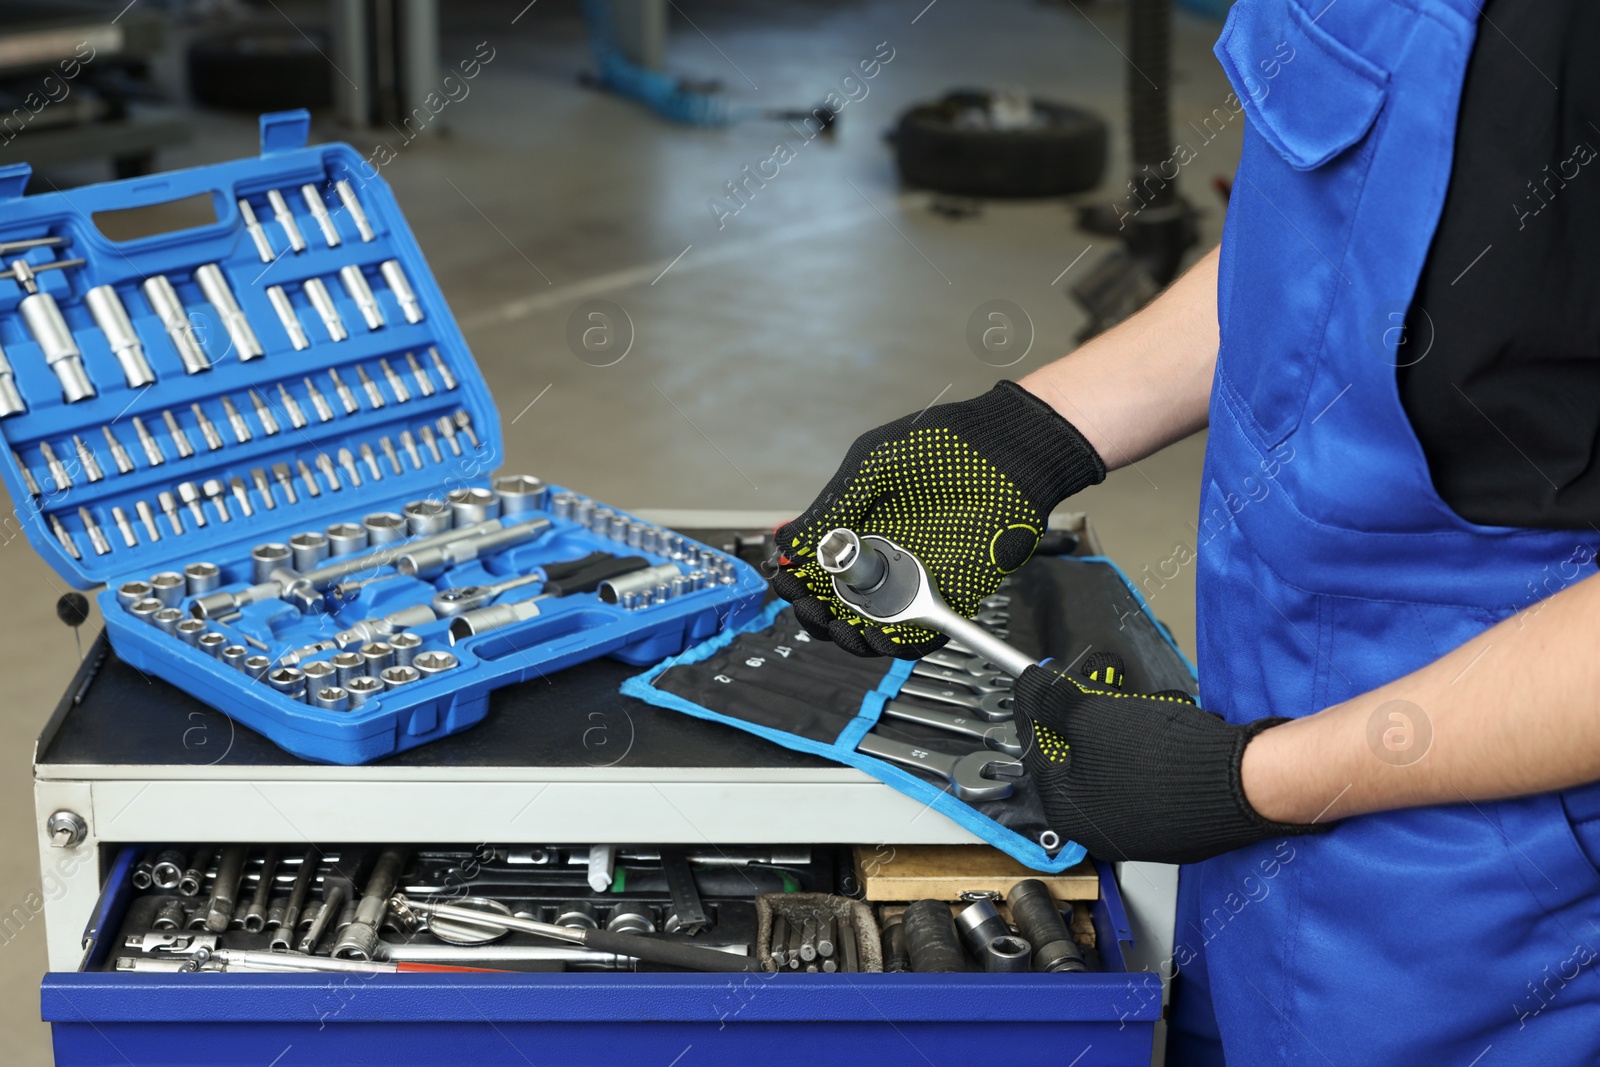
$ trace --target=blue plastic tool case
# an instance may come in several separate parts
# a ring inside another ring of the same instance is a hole
[[[23,198],[28,166],[0,168],[0,243],[66,239],[4,256],[13,272],[0,279],[0,341],[24,410],[0,419],[7,450],[0,467],[30,541],[51,566],[79,589],[105,583],[99,602],[117,654],[135,667],[170,681],[307,760],[359,764],[465,729],[486,715],[490,690],[607,654],[642,666],[753,616],[766,586],[750,566],[704,546],[673,544],[663,531],[553,487],[506,523],[549,520],[549,530],[521,545],[456,566],[430,582],[401,576],[363,586],[348,602],[307,613],[281,599],[260,599],[208,627],[271,662],[360,621],[422,603],[446,587],[488,583],[600,551],[666,564],[688,556],[702,577],[677,594],[627,608],[586,593],[544,600],[536,617],[448,644],[449,618],[411,628],[425,651],[449,652],[458,665],[384,691],[350,710],[326,710],[282,692],[130,612],[117,596],[118,585],[204,561],[220,567],[223,591],[255,584],[251,547],[447,496],[453,490],[487,487],[501,459],[501,428],[492,397],[388,186],[348,144],[306,145],[310,118],[302,111],[263,116],[261,157]],[[216,222],[118,243],[100,231],[95,214],[209,196]],[[29,285],[54,298],[94,394],[69,401],[72,368],[51,361],[61,350],[23,313]],[[155,381],[136,385],[86,294],[108,284],[117,291]],[[196,270],[215,263],[260,345],[259,355],[240,337]],[[187,319],[173,325],[145,284],[158,275],[168,279]],[[177,332],[191,335],[209,365],[187,373]],[[505,604],[539,595],[535,583],[503,594]],[[50,270],[47,263],[81,258],[81,265]],[[343,339],[323,314],[331,301]],[[248,228],[242,205],[248,205],[260,229]],[[188,614],[196,598],[187,594],[176,607]]]
[[[42,1018],[53,1025],[56,1067],[354,1064],[393,1067],[470,1063],[477,1067],[620,1064],[738,1067],[758,1063],[916,1064],[920,1067],[967,1067],[1000,1059],[1014,1067],[1144,1067],[1151,1062],[1154,1022],[1161,1017],[1161,978],[1153,972],[1128,970],[1125,954],[1133,940],[1112,869],[1098,863],[1099,898],[1090,908],[1102,970],[1079,974],[664,974],[632,973],[372,975],[168,974],[94,971],[117,952],[114,937],[99,940],[81,972],[49,974],[42,988]],[[102,929],[115,929],[129,892],[128,873],[137,850],[127,849],[110,869],[100,912]]]

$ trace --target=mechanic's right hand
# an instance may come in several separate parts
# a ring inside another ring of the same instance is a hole
[[[1040,542],[1051,510],[1068,496],[1105,478],[1105,463],[1081,433],[1043,401],[1011,381],[1001,381],[989,392],[972,400],[934,406],[871,431],[857,439],[832,480],[804,514],[776,530],[780,569],[772,581],[775,592],[795,605],[795,614],[806,630],[855,654],[918,658],[945,644],[947,637],[915,626],[877,626],[863,619],[838,598],[830,576],[814,558],[818,541],[837,526],[885,537],[919,557],[948,605],[970,618],[1006,575],[1023,566]]]

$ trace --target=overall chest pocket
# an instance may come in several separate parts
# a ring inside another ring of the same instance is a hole
[[[1295,0],[1241,0],[1233,8],[1215,49],[1246,118],[1243,151],[1228,210],[1219,281],[1219,320],[1223,334],[1218,373],[1269,448],[1291,434],[1300,422],[1334,299],[1357,284],[1343,262],[1380,131],[1388,74],[1328,34]]]

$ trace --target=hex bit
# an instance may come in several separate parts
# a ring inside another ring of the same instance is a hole
[[[170,410],[162,410],[163,419],[180,458],[189,458],[196,454],[186,434]]]
[[[458,383],[453,373],[445,364],[436,347],[430,346],[429,353],[435,368],[439,373],[442,382],[446,391],[452,391],[457,388]]]
[[[321,490],[310,467],[302,460],[295,460],[303,483],[306,487],[308,493],[312,498],[320,497]]]
[[[303,380],[308,392],[309,397],[316,412],[320,422],[327,422],[332,420],[335,416],[325,397],[315,385],[310,377],[306,376]]]
[[[370,377],[364,367],[357,365],[356,372],[373,410],[385,408],[386,402],[381,392],[374,381]]]
[[[394,395],[396,402],[401,403],[409,402],[411,395],[403,380],[386,359],[379,359],[380,368]]]
[[[280,398],[288,415],[291,426],[295,429],[303,429],[309,424],[299,403],[289,391],[284,383],[279,382],[278,387]]]
[[[285,492],[287,503],[293,505],[299,502],[293,484],[293,477],[290,467],[285,463],[278,463],[273,465],[272,472],[275,479]]]
[[[139,416],[133,416],[131,420],[142,447],[151,466],[161,466],[164,462],[164,456],[155,438],[148,430]]]
[[[55,515],[50,515],[49,520],[52,530],[58,541],[73,560],[81,560],[81,555],[75,543],[66,529]]]
[[[422,397],[432,397],[436,391],[427,372],[418,361],[414,353],[407,351],[406,358],[418,391]]]
[[[251,470],[251,477],[257,491],[261,498],[264,507],[268,510],[274,510],[276,505],[268,478],[263,468],[258,467]]]
[[[74,434],[73,439],[80,465],[90,483],[94,483],[103,480],[104,476],[96,457],[79,435]]]
[[[109,425],[103,425],[102,430],[115,464],[119,472],[125,474],[133,471],[135,466],[128,452],[112,431]]]
[[[370,444],[363,442],[360,446],[360,454],[362,459],[367,465],[373,480],[381,480],[383,476],[375,454]]]
[[[100,527],[86,507],[79,506],[78,513],[96,555],[104,555],[111,553],[111,547]]]
[[[125,545],[130,548],[137,546],[138,542],[132,526],[124,509],[119,506],[112,506],[111,512],[113,520],[123,538]]]
[[[339,374],[337,368],[330,368],[328,372],[336,393],[347,415],[356,414],[360,409],[359,404],[350,388],[344,383]]]
[[[156,523],[153,510],[145,500],[137,500],[135,504],[135,511],[144,525],[152,543],[159,541],[161,536]]]
[[[39,447],[56,490],[63,492],[71,488],[73,483],[65,466],[57,456],[48,442],[41,441]]]
[[[280,432],[280,426],[272,410],[254,388],[247,390],[264,433],[268,436],[273,436]]]

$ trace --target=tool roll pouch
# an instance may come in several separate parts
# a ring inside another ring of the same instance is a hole
[[[805,633],[787,604],[775,601],[745,627],[719,635],[625,682],[622,691],[645,702],[740,728],[791,749],[816,754],[859,769],[944,814],[979,837],[1036,870],[1054,872],[1080,862],[1085,852],[1077,843],[1054,841],[1031,780],[1016,778],[1009,798],[969,803],[956,798],[942,779],[855,751],[867,732],[956,756],[984,749],[983,741],[883,715],[888,699],[965,714],[959,707],[900,694],[907,681],[945,689],[949,683],[913,674],[913,661],[859,658]],[[1126,662],[1126,689],[1144,693],[1176,688],[1197,693],[1194,670],[1129,581],[1109,559],[1035,557],[1000,589],[1010,597],[1007,641],[1037,658],[1053,658],[1061,668],[1074,667],[1091,651],[1114,651]]]

